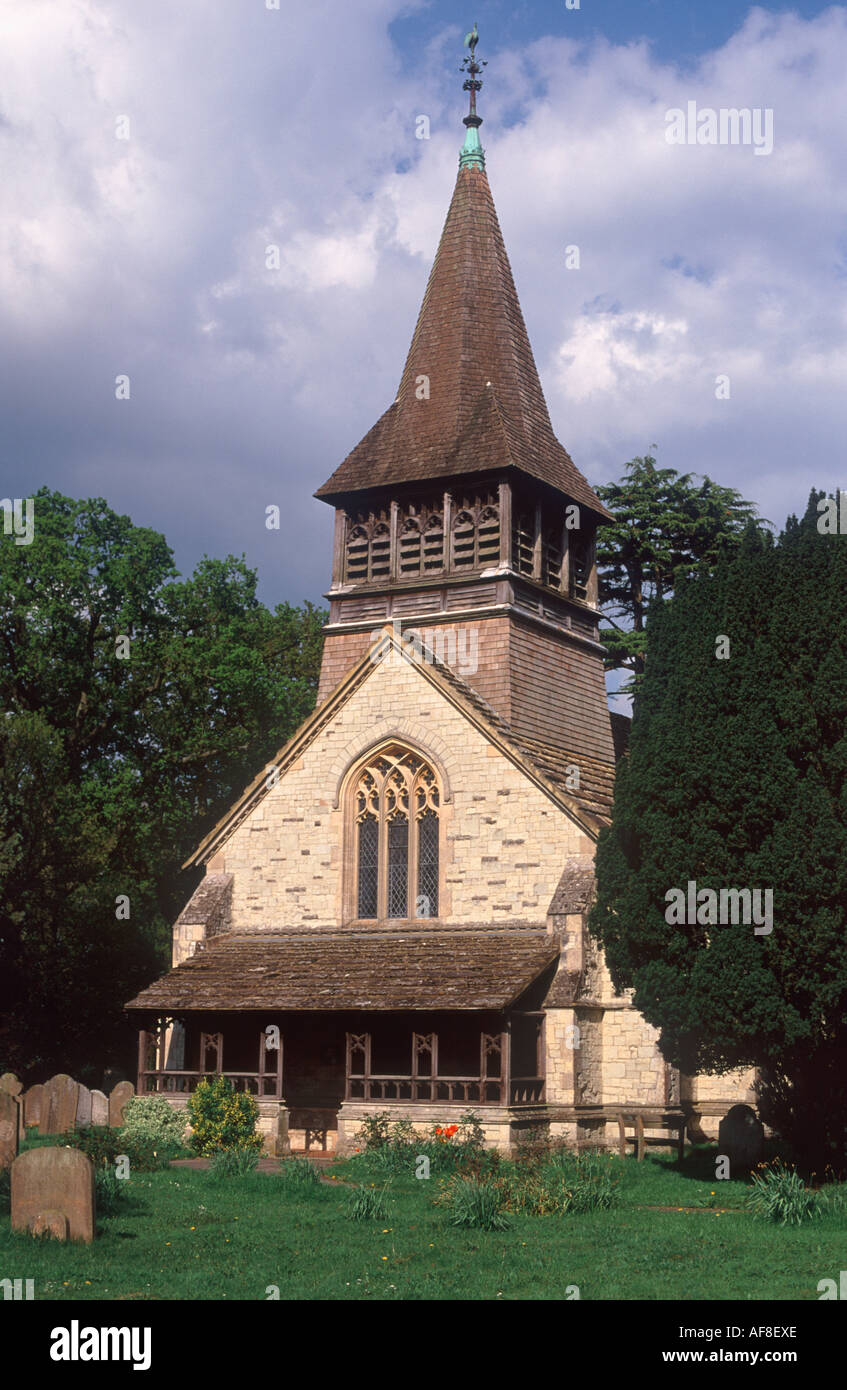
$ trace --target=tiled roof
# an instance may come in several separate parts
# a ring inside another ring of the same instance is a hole
[[[380,487],[512,467],[554,487],[601,516],[610,515],[554,435],[511,272],[486,173],[477,167],[460,170],[395,402],[315,495],[328,500],[353,492]],[[429,399],[420,399],[419,378],[429,378]]]
[[[451,932],[398,929],[394,931],[277,930],[216,936],[194,955],[140,993],[126,1008],[178,1012],[197,1010],[473,1010],[506,1008],[558,958],[558,942],[543,931],[500,930]]]

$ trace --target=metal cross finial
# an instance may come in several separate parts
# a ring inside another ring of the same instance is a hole
[[[462,119],[467,131],[465,142],[460,157],[460,169],[473,168],[484,169],[484,153],[480,144],[478,131],[483,121],[476,112],[476,95],[483,85],[480,76],[483,67],[487,65],[485,59],[479,64],[476,59],[475,52],[479,37],[476,22],[473,28],[466,36],[464,42],[470,53],[463,61],[460,70],[468,74],[462,88],[469,93],[469,114]]]
[[[470,55],[463,60],[460,70],[469,73],[462,89],[470,93],[470,103],[469,116],[475,124],[480,124],[479,119],[476,114],[476,93],[481,89],[482,85],[479,75],[483,67],[487,65],[487,61],[483,60],[481,64],[476,62],[475,52],[479,37],[476,21],[473,28],[465,37],[464,46],[470,49]],[[465,124],[470,123],[466,117]]]

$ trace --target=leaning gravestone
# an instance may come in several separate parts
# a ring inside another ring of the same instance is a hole
[[[14,1096],[18,1096],[23,1090],[23,1085],[15,1074],[8,1072],[0,1075],[0,1091],[5,1091]]]
[[[45,1085],[39,1133],[43,1135],[60,1134],[74,1129],[78,1101],[79,1085],[67,1074],[58,1074],[50,1079]]]
[[[123,1123],[123,1111],[126,1104],[135,1094],[135,1089],[133,1083],[126,1081],[118,1082],[111,1092],[109,1099],[109,1125],[113,1128],[119,1128]]]
[[[720,1122],[718,1140],[719,1152],[728,1156],[732,1169],[742,1168],[749,1169],[761,1160],[764,1150],[764,1128],[754,1111],[748,1106],[740,1104],[732,1107]]]
[[[89,1243],[94,1239],[95,1216],[95,1176],[92,1161],[79,1150],[60,1147],[42,1147],[27,1151],[14,1160],[11,1173],[11,1223],[13,1229],[50,1234],[59,1239],[70,1239]]]
[[[90,1127],[92,1123],[92,1098],[91,1091],[81,1083],[79,1088],[76,1115],[74,1127],[78,1130]]]
[[[94,1088],[91,1092],[91,1124],[95,1126],[108,1126],[109,1120],[109,1102],[107,1096],[101,1091]]]
[[[19,1134],[19,1105],[16,1097],[4,1090],[0,1090],[0,1171],[10,1168],[17,1155]]]
[[[41,1114],[43,1105],[43,1098],[44,1088],[42,1084],[35,1084],[23,1093],[24,1113],[24,1124],[29,1125],[33,1124],[40,1125]]]

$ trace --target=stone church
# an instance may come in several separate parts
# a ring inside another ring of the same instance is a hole
[[[222,1073],[256,1097],[268,1152],[345,1150],[368,1112],[412,1117],[423,1128],[476,1110],[489,1141],[508,1150],[523,1130],[540,1128],[578,1144],[617,1143],[619,1114],[685,1118],[692,1139],[715,1133],[719,1116],[749,1096],[750,1076],[685,1078],[664,1063],[653,1030],[613,988],[601,954],[586,933],[596,840],[611,811],[616,756],[624,755],[628,720],[608,713],[598,619],[594,532],[610,516],[553,432],[489,187],[476,107],[480,69],[473,44],[465,65],[470,106],[456,184],[395,401],[316,494],[336,512],[329,607],[317,708],[186,861],[206,874],[173,928],[173,969],[126,1005],[139,1022],[138,1092],[164,1094],[181,1107],[201,1076]]]

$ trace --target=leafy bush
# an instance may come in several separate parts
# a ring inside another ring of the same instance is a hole
[[[450,1197],[450,1224],[488,1230],[505,1230],[511,1223],[502,1208],[503,1194],[497,1184],[472,1178],[462,1178],[452,1186]]]
[[[170,1145],[159,1149],[154,1141],[129,1134],[124,1131],[107,1127],[91,1127],[83,1130],[67,1132],[58,1139],[58,1143],[81,1150],[91,1158],[97,1171],[104,1167],[114,1168],[119,1155],[127,1155],[131,1171],[154,1171],[167,1167],[173,1151]]]
[[[823,1211],[816,1192],[808,1190],[796,1169],[786,1167],[778,1161],[771,1166],[759,1165],[765,1170],[752,1173],[752,1188],[746,1199],[748,1208],[757,1216],[772,1220],[781,1224],[798,1224],[807,1219],[819,1217]]]
[[[306,1159],[294,1158],[286,1158],[280,1161],[279,1170],[279,1175],[284,1185],[301,1190],[315,1189],[320,1183],[320,1176],[314,1165]]]
[[[186,1126],[186,1111],[176,1110],[163,1095],[135,1096],[126,1103],[122,1130],[125,1136],[151,1142],[158,1148],[166,1148],[176,1153],[182,1148]]]
[[[369,1162],[388,1172],[413,1172],[420,1157],[428,1157],[431,1172],[449,1172],[480,1159],[485,1150],[483,1133],[479,1117],[473,1110],[461,1113],[457,1123],[446,1125],[431,1125],[428,1133],[421,1135],[410,1118],[402,1118],[392,1122],[388,1111],[365,1117],[355,1140],[358,1150],[365,1154]]]
[[[377,1188],[373,1185],[367,1186],[363,1184],[354,1189],[349,1200],[346,1214],[350,1219],[359,1220],[375,1219],[388,1220],[390,1208],[388,1193],[390,1185],[390,1180],[381,1188]]]
[[[220,1179],[229,1179],[243,1177],[255,1171],[259,1160],[259,1151],[254,1147],[240,1147],[219,1150],[211,1156],[210,1171],[214,1177]]]
[[[217,1075],[213,1080],[203,1079],[189,1099],[188,1109],[192,1130],[190,1142],[195,1152],[204,1156],[210,1156],[223,1149],[252,1148],[259,1150],[262,1145],[262,1136],[254,1132],[259,1109],[253,1096],[243,1091],[235,1092],[228,1078]]]

